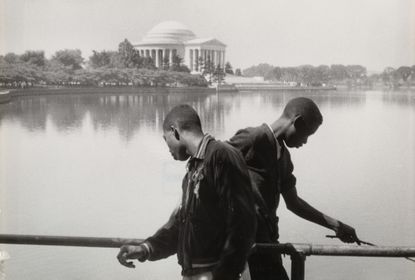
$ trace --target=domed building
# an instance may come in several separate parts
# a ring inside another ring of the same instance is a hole
[[[139,51],[141,56],[146,57],[151,57],[155,63],[156,67],[160,68],[167,63],[171,66],[175,54],[183,59],[183,63],[189,68],[191,72],[199,72],[202,70],[199,64],[200,60],[205,61],[211,61],[216,66],[220,64],[222,68],[225,64],[225,53],[226,45],[215,38],[197,38],[195,34],[186,26],[176,21],[166,21],[158,24],[151,29],[143,38],[141,42],[134,44],[134,47]]]

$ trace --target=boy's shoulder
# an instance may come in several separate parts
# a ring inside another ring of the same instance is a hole
[[[220,159],[238,158],[243,160],[240,151],[229,143],[224,141],[216,140],[212,140],[209,145],[208,147],[207,154],[208,157],[213,157]]]

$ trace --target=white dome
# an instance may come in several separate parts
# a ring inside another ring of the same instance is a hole
[[[182,44],[186,41],[196,38],[195,34],[187,27],[181,23],[174,21],[165,21],[160,23],[155,26],[147,33],[143,39],[138,45],[161,44]]]

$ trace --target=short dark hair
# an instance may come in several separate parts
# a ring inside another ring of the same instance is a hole
[[[317,105],[311,99],[303,97],[299,97],[290,100],[285,107],[283,113],[284,116],[290,118],[300,114],[303,118],[307,126],[312,127],[310,126],[321,125],[323,121],[322,115]]]
[[[196,130],[202,131],[201,122],[199,117],[196,111],[189,105],[185,104],[181,104],[176,106],[172,108],[166,116],[163,123],[163,130],[166,131],[170,130],[172,126],[175,126],[181,130],[193,131]]]

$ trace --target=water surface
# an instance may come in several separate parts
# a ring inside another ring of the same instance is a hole
[[[272,122],[279,116],[285,103],[294,96],[309,96],[319,105],[324,117],[323,125],[304,147],[292,150],[299,195],[321,211],[355,227],[361,239],[382,245],[415,246],[415,92],[337,92],[245,92],[229,94],[145,94],[137,95],[119,94],[22,97],[0,107],[0,233],[142,238],[151,234],[165,221],[180,199],[180,183],[185,169],[184,164],[173,161],[161,136],[161,126],[165,115],[172,106],[182,103],[191,104],[200,114],[205,130],[220,139],[228,139],[240,128]],[[89,280],[120,279],[181,279],[175,256],[163,261],[139,264],[135,270],[120,266],[115,257],[119,250],[113,249],[12,245],[0,245],[12,257],[3,265],[7,279],[20,280],[84,279]],[[306,279],[414,279],[415,265],[403,259],[372,258],[314,257],[306,258]],[[281,242],[341,244],[337,241],[324,238],[331,231],[303,220],[286,210],[283,201],[279,210],[281,234]],[[290,260],[287,256],[283,261],[289,271]]]

